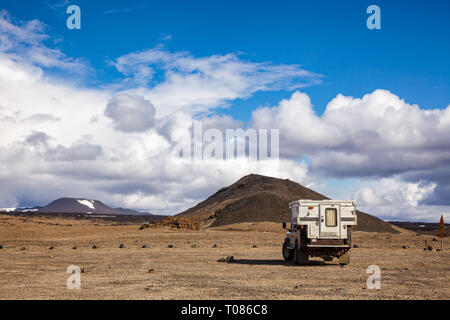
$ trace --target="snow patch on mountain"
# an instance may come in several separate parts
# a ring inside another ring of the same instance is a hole
[[[93,210],[97,210],[96,209],[94,205],[94,201],[84,200],[77,200],[79,203],[88,207]]]

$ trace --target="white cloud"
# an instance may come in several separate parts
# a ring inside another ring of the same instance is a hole
[[[72,74],[83,73],[88,70],[87,64],[79,59],[68,58],[64,53],[57,49],[50,48],[45,45],[45,41],[49,40],[49,36],[45,33],[47,26],[38,20],[32,20],[28,22],[15,21],[8,12],[4,10],[0,10],[0,54],[6,54],[15,60],[34,64],[46,68],[56,68],[70,70]]]
[[[255,127],[277,127],[281,130],[280,135],[284,138],[285,156],[298,157],[306,153],[315,155],[315,165],[323,170],[329,167],[330,172],[338,174],[347,170],[353,172],[361,169],[366,174],[374,174],[370,168],[384,175],[384,170],[400,172],[406,170],[425,168],[450,159],[450,140],[447,138],[450,132],[450,106],[443,110],[422,110],[416,105],[408,104],[397,96],[385,90],[377,90],[361,99],[339,95],[330,102],[321,116],[316,115],[308,95],[298,92],[294,93],[291,98],[281,101],[279,105],[271,108],[267,107],[258,109],[253,112],[252,123]],[[382,159],[390,161],[378,161]]]
[[[378,180],[366,181],[363,186],[357,189],[352,196],[356,201],[360,210],[376,214],[388,220],[400,220],[427,221],[438,221],[441,215],[446,219],[450,219],[450,206],[424,205],[420,202],[434,192],[436,184],[421,181],[413,183],[402,181],[396,178],[385,178]]]
[[[410,105],[389,91],[378,90],[359,99],[340,95],[331,101],[322,115],[317,115],[307,94],[297,92],[274,107],[259,108],[253,112],[250,127],[280,130],[280,161],[249,162],[243,159],[189,163],[176,160],[171,153],[172,144],[191,132],[193,119],[202,120],[205,128],[228,129],[245,128],[244,123],[229,116],[216,114],[216,108],[228,105],[235,99],[244,99],[259,91],[298,88],[320,82],[320,76],[307,71],[296,65],[279,65],[250,62],[235,54],[216,55],[197,58],[186,52],[169,52],[161,47],[116,58],[114,65],[125,77],[120,85],[97,89],[81,88],[50,77],[46,68],[75,68],[80,62],[44,45],[48,37],[43,24],[38,21],[16,22],[3,10],[0,16],[0,206],[8,207],[23,204],[44,204],[58,197],[67,196],[100,200],[112,205],[153,211],[157,213],[177,213],[243,176],[252,172],[294,180],[312,188],[321,188],[328,177],[368,177],[374,181],[360,184],[354,194],[363,209],[387,217],[428,220],[437,212],[448,212],[450,186],[450,106],[442,110],[422,110],[418,105]],[[311,166],[300,160],[305,156],[311,160]]]
[[[377,90],[360,98],[346,97],[340,94],[329,103],[321,116],[316,114],[308,96],[299,92],[294,93],[291,98],[281,101],[278,106],[261,108],[254,111],[252,117],[252,126],[259,128],[275,127],[280,129],[280,155],[289,158],[300,158],[306,155],[311,161],[311,173],[327,177],[348,178],[346,177],[379,178],[396,176],[406,182],[414,183],[425,181],[436,185],[433,192],[422,198],[422,204],[431,204],[450,205],[450,175],[445,173],[450,166],[450,105],[443,109],[425,110],[416,105],[409,104],[397,96],[386,90]],[[361,196],[370,196],[370,189],[361,190]],[[376,197],[371,197],[374,203],[378,201]]]
[[[125,132],[140,132],[145,131],[153,127],[154,123],[155,109],[151,102],[139,96],[133,96],[125,94],[121,94],[110,99],[106,107],[105,114],[107,117],[113,120],[115,129]]]
[[[222,101],[250,95],[256,88],[248,89],[257,73],[264,69],[263,77],[281,80],[285,76],[275,73],[289,70],[289,66],[278,71],[275,66],[242,63],[233,55],[197,59],[185,53],[173,54],[161,51],[162,59],[168,58],[178,66],[167,68],[166,80],[159,85],[123,91],[79,88],[48,76],[44,68],[50,64],[41,62],[48,59],[54,67],[64,68],[67,61],[63,53],[56,55],[46,49],[42,41],[47,37],[40,28],[44,26],[35,21],[36,27],[30,23],[12,30],[22,36],[7,36],[11,44],[31,43],[31,47],[38,47],[45,56],[38,59],[15,59],[31,54],[30,48],[20,48],[15,53],[4,50],[0,57],[0,118],[2,122],[0,129],[0,182],[1,206],[15,206],[21,203],[42,204],[63,196],[99,199],[109,204],[153,211],[157,213],[175,213],[185,209],[212,193],[217,189],[251,172],[286,177],[308,184],[307,165],[290,160],[255,162],[240,159],[204,163],[200,165],[180,162],[173,158],[170,148],[178,136],[189,134],[193,119],[204,119],[204,128],[240,128],[243,123],[228,116],[220,116],[210,112],[199,116],[196,111],[214,109]],[[2,19],[4,27],[13,28],[12,18]],[[272,80],[265,80],[257,86],[268,85]],[[303,74],[295,65],[292,72]],[[153,105],[149,97],[154,97],[158,104]],[[186,60],[186,66],[175,57]],[[238,67],[247,67],[243,73]],[[159,110],[159,119],[154,113]],[[169,109],[180,110],[173,113]]]
[[[243,60],[235,54],[217,55],[197,58],[186,52],[179,52],[171,53],[160,47],[152,49],[128,54],[116,59],[112,64],[127,77],[123,81],[123,85],[133,93],[142,95],[157,107],[157,117],[169,115],[176,111],[203,112],[225,105],[229,101],[240,98],[247,98],[257,91],[264,91],[299,88],[320,82],[320,75],[307,71],[296,65],[276,65],[268,63],[256,63]],[[154,82],[154,76],[158,73],[162,74],[164,80],[160,82]]]

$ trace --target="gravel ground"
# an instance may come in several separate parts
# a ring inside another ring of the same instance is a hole
[[[314,258],[307,266],[295,266],[282,260],[281,249],[284,232],[277,224],[264,224],[263,229],[254,224],[244,224],[239,227],[240,231],[211,230],[191,231],[162,228],[139,230],[140,224],[120,225],[111,222],[39,217],[16,217],[0,215],[0,282],[0,299],[450,299],[450,244],[447,252],[437,252],[441,242],[432,241],[433,236],[421,235],[408,231],[397,235],[354,232],[353,241],[359,247],[351,250],[351,263],[341,268],[336,261],[324,263],[320,258]],[[378,265],[381,271],[381,290],[371,290],[366,287],[369,265]],[[65,282],[70,275],[66,271],[69,265],[80,266],[81,290],[68,290]],[[217,259],[233,256],[235,261],[231,263],[218,262]],[[425,239],[434,251],[423,251]]]

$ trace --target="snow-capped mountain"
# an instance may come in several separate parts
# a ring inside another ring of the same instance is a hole
[[[9,212],[28,212],[51,213],[82,213],[86,214],[119,215],[152,215],[147,212],[140,212],[131,209],[117,208],[112,208],[97,200],[81,198],[60,198],[43,207],[21,208],[0,208],[0,212],[8,213]]]

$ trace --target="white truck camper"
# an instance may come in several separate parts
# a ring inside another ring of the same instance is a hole
[[[350,262],[351,234],[351,227],[357,225],[357,218],[356,205],[354,200],[297,200],[289,204],[291,211],[291,226],[286,235],[282,250],[285,261],[292,261],[297,264],[304,264],[308,262],[309,257],[317,256],[322,258],[326,261],[331,261],[336,257],[341,265],[345,265]],[[286,228],[286,223],[283,223],[283,227]]]

